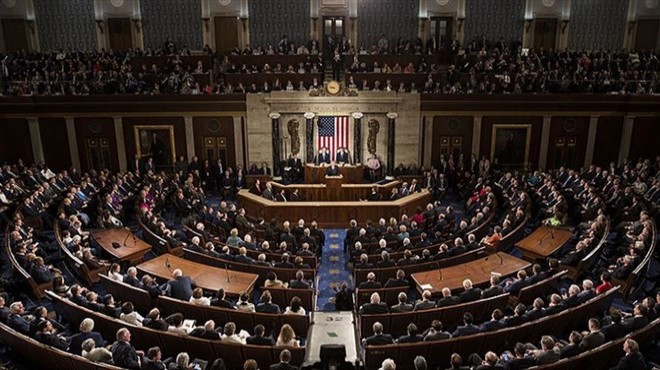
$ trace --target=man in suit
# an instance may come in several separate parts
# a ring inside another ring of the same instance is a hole
[[[211,300],[211,306],[220,307],[230,309],[236,309],[230,301],[226,300],[225,294],[225,290],[223,288],[219,288],[214,299]]]
[[[499,281],[500,283],[499,277],[493,274],[490,278],[490,287],[482,291],[481,299],[493,297],[499,295],[503,293],[503,288],[499,286]]]
[[[431,327],[428,329],[424,338],[424,341],[432,341],[448,339],[452,337],[450,333],[443,330],[443,325],[440,320],[434,319],[431,324]]]
[[[337,167],[335,160],[331,161],[329,166],[327,167],[326,172],[326,176],[338,176],[340,175],[340,171],[338,165]]]
[[[196,286],[195,282],[188,276],[183,276],[182,269],[175,269],[172,273],[172,279],[168,281],[170,296],[173,298],[179,299],[185,301],[189,301],[192,295],[193,290]]]
[[[267,313],[280,314],[281,312],[280,307],[276,304],[272,303],[272,296],[269,290],[265,290],[261,296],[261,303],[257,304],[255,308],[256,312]]]
[[[151,329],[163,331],[167,331],[169,325],[166,321],[161,318],[159,308],[152,308],[142,322],[142,325]]]
[[[536,360],[536,364],[539,365],[547,364],[556,362],[560,359],[560,355],[559,351],[555,347],[555,342],[553,338],[546,335],[541,338],[541,349],[535,351],[533,356]]]
[[[391,278],[386,282],[384,286],[385,288],[394,287],[409,287],[410,285],[409,281],[405,278],[405,274],[404,270],[400,269],[396,271],[396,278]]]
[[[291,352],[287,349],[285,349],[280,352],[279,358],[280,362],[279,363],[270,365],[269,370],[296,370],[299,368],[290,364],[289,363],[291,359]]]
[[[405,292],[400,292],[398,295],[398,301],[399,303],[390,307],[390,312],[394,313],[409,312],[413,311],[413,305],[408,303],[407,302],[407,296]]]
[[[304,274],[302,270],[298,270],[296,273],[296,279],[294,279],[290,280],[289,284],[289,288],[294,289],[308,289],[310,288],[310,284],[306,281],[304,279]]]
[[[16,301],[11,304],[9,308],[10,309],[10,313],[7,319],[7,324],[13,329],[23,334],[28,335],[30,334],[30,323],[23,315],[25,311],[22,302]]]
[[[464,325],[458,326],[456,330],[452,333],[452,337],[464,336],[479,333],[481,328],[473,324],[473,317],[471,313],[467,312],[463,316],[463,321]]]
[[[416,303],[413,310],[415,311],[419,311],[433,308],[436,306],[436,302],[431,300],[432,293],[428,290],[424,290],[422,294],[422,299]]]
[[[331,160],[329,151],[326,147],[322,147],[324,148],[321,148],[317,156],[317,161],[316,161],[318,165],[331,163],[330,162]]]
[[[630,331],[634,331],[642,328],[647,325],[649,321],[647,317],[648,311],[647,307],[641,303],[639,303],[634,307],[633,312],[633,316],[623,320],[623,326],[625,327]]]
[[[481,289],[473,287],[472,281],[469,279],[465,279],[463,282],[463,286],[465,290],[460,296],[461,303],[469,302],[477,300],[481,298]]]
[[[480,325],[480,331],[485,332],[491,331],[495,331],[504,327],[504,323],[501,321],[504,316],[503,312],[499,309],[495,309],[492,313],[490,321],[487,321]]]
[[[204,339],[215,340],[220,340],[220,335],[215,329],[215,322],[212,320],[208,320],[203,326],[197,327],[189,333],[190,336]]]
[[[253,258],[247,256],[247,249],[244,247],[240,247],[239,250],[239,254],[234,258],[235,262],[241,263],[244,264],[253,264],[254,262]]]
[[[407,327],[407,335],[402,336],[397,339],[397,343],[409,343],[420,342],[424,340],[424,338],[422,335],[418,334],[418,330],[417,326],[413,323],[410,323]]]
[[[646,367],[645,361],[643,356],[639,350],[639,344],[633,339],[629,338],[624,341],[623,345],[623,349],[625,353],[624,357],[620,359],[620,360],[616,367],[612,369],[619,370],[634,370],[645,369]]]
[[[376,282],[375,279],[375,275],[372,271],[367,274],[367,281],[361,283],[358,287],[360,289],[378,289],[382,288],[382,284],[380,282]]]
[[[274,200],[274,196],[272,188],[272,185],[269,181],[268,183],[267,181],[266,186],[261,195],[265,198],[269,200]]]
[[[70,337],[69,352],[74,354],[81,355],[82,349],[82,342],[89,338],[92,338],[96,344],[97,347],[102,347],[106,344],[100,333],[93,331],[95,322],[90,318],[84,318],[78,327],[80,332]]]
[[[452,296],[451,291],[448,287],[443,287],[442,292],[443,298],[442,298],[437,301],[437,307],[444,307],[458,304],[462,301],[461,300],[459,296]]]
[[[338,148],[336,155],[336,162],[341,163],[350,163],[350,156],[347,148],[341,147],[342,148]]]
[[[512,294],[516,294],[524,287],[528,285],[527,273],[524,269],[517,272],[517,278],[512,281],[507,282],[504,288],[504,291]]]
[[[275,201],[282,202],[288,202],[287,195],[286,197],[285,189],[281,189],[280,192],[275,195]]]
[[[55,330],[50,320],[43,320],[38,324],[37,329],[38,330],[35,336],[35,339],[40,342],[58,349],[65,351],[68,345],[65,337],[56,334]]]
[[[305,201],[300,193],[298,188],[294,188],[290,195],[289,200],[294,202],[301,201]]]
[[[112,356],[115,367],[116,366],[133,370],[142,368],[142,361],[141,356],[144,354],[136,351],[130,343],[131,338],[131,334],[128,328],[123,327],[118,330],[116,335],[116,339],[111,348]]]
[[[383,334],[383,325],[379,322],[375,322],[373,326],[374,335],[367,338],[363,340],[363,345],[379,345],[394,344],[394,340],[390,334]]]
[[[273,340],[270,336],[264,338],[265,328],[262,324],[257,324],[254,329],[254,335],[250,336],[246,339],[246,344],[256,345],[260,345],[273,346]]]
[[[375,314],[388,313],[389,310],[387,305],[381,302],[380,295],[375,291],[370,298],[370,303],[365,304],[360,307],[359,312],[361,314]]]
[[[376,262],[376,267],[379,268],[393,267],[396,266],[396,262],[390,259],[389,253],[386,251],[382,251],[381,254],[381,261]]]

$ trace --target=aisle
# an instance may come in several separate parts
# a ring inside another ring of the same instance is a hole
[[[340,287],[343,281],[349,283],[349,288],[353,288],[352,274],[346,268],[346,263],[345,256],[343,252],[343,241],[345,237],[345,229],[325,229],[326,238],[325,247],[324,247],[320,266],[317,270],[318,283],[317,288],[317,310],[322,311],[331,311],[335,310],[334,301],[335,292],[333,287]]]

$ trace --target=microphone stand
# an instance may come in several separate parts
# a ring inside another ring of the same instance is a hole
[[[226,279],[227,283],[228,283],[232,282],[230,281],[230,277],[228,268],[228,264],[226,262],[225,265]]]
[[[440,281],[444,280],[443,279],[442,271],[440,267],[440,263],[438,261],[437,265],[438,273],[438,280]]]
[[[126,247],[126,243],[128,239],[131,235],[132,234],[129,230],[129,232],[126,236],[123,242],[123,246]]]

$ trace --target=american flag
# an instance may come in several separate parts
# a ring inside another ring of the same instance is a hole
[[[319,116],[318,123],[318,134],[317,149],[319,150],[325,147],[329,149],[331,159],[335,159],[336,155],[337,149],[341,147],[348,148],[348,138],[349,132],[348,128],[349,124],[349,116]]]

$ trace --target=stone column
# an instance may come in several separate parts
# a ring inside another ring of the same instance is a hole
[[[280,161],[281,163],[280,144],[280,124],[279,119],[281,115],[278,113],[274,112],[269,114],[270,119],[271,117],[272,135],[272,150],[273,172],[273,176],[281,176]]]
[[[28,124],[29,132],[32,148],[34,163],[37,164],[44,163],[45,161],[41,136],[39,128],[39,123],[38,118],[34,117],[28,117],[27,120]]]
[[[552,116],[546,115],[543,118],[542,132],[540,148],[538,168],[541,169],[545,169],[547,162],[547,156],[549,144],[550,135],[551,123]],[[525,164],[531,167],[531,164],[527,163]]]
[[[386,115],[388,119],[388,124],[387,157],[387,176],[393,176],[394,172],[395,154],[395,121],[399,114],[395,112],[391,112]]]
[[[585,157],[584,163],[584,167],[587,168],[593,161],[597,131],[597,127],[599,116],[595,115],[590,117],[587,141]]]
[[[357,164],[362,162],[362,155],[361,157],[362,149],[362,127],[361,120],[365,115],[361,112],[353,112],[352,116],[354,120],[354,127],[353,150],[353,162]]]
[[[481,134],[482,120],[482,115],[475,115],[473,118],[473,122],[472,145],[472,154],[475,154],[479,158]]]
[[[74,121],[74,117],[65,117],[66,126],[67,132],[67,137],[69,145],[70,155],[72,167],[73,167],[79,170],[81,169],[80,161],[79,152],[76,134]]]
[[[306,131],[306,163],[313,163],[315,155],[314,144],[314,121],[315,113],[311,112],[304,113],[306,125],[305,127]]]
[[[185,135],[186,141],[186,152],[189,162],[195,155],[195,150],[193,122],[192,116],[184,116]]]
[[[115,134],[117,146],[117,151],[119,166],[120,171],[127,171],[127,161],[125,143],[123,129],[123,124],[122,117],[116,116],[113,118]]]
[[[242,116],[233,116],[232,119],[233,121],[234,135],[235,151],[236,165],[242,164],[244,169],[249,168],[249,165],[243,160],[246,159],[245,154],[243,143],[243,139]]]
[[[629,154],[632,138],[635,116],[625,116],[623,126],[619,150],[618,162],[621,163],[626,159],[627,159]]]

